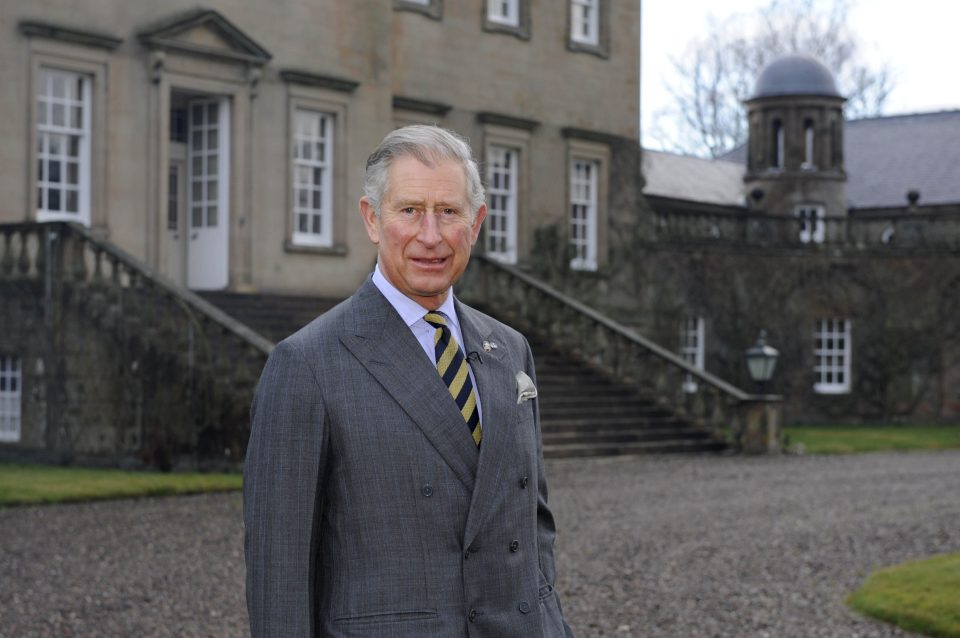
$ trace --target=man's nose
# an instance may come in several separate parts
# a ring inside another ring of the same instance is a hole
[[[432,211],[427,211],[423,216],[421,220],[418,235],[418,239],[422,244],[430,246],[435,245],[441,241],[441,236],[439,230],[439,223],[437,214]]]

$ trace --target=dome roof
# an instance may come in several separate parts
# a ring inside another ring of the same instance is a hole
[[[788,55],[775,60],[764,68],[757,81],[752,99],[775,96],[794,95],[812,95],[834,97],[842,97],[836,87],[832,73],[822,64],[814,58],[803,55]]]

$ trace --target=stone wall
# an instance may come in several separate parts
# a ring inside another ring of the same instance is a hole
[[[18,443],[0,443],[0,455],[65,463],[78,462],[160,467],[239,467],[249,434],[248,411],[257,378],[266,358],[265,349],[237,336],[231,325],[210,314],[187,293],[179,295],[154,280],[150,274],[62,225],[54,225],[56,238],[48,251],[29,249],[32,265],[27,273],[5,272],[0,277],[0,313],[5,329],[0,337],[0,353],[21,357],[23,374],[22,435]],[[37,245],[33,235],[45,226],[35,225],[24,233],[28,246]],[[12,251],[18,251],[21,240],[15,240]]]

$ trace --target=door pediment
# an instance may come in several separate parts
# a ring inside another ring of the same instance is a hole
[[[194,55],[224,59],[260,65],[267,63],[271,58],[271,54],[217,11],[200,9],[173,16],[140,32],[137,37],[143,44],[152,49],[172,50]]]

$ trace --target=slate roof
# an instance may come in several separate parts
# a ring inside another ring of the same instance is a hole
[[[960,110],[888,116],[847,121],[844,127],[845,166],[848,177],[848,203],[853,208],[878,208],[907,206],[906,193],[914,188],[920,192],[919,205],[960,203]],[[746,165],[746,146],[740,146],[722,156],[721,160]]]
[[[740,206],[744,206],[743,177],[746,168],[742,163],[702,158],[644,149],[642,163],[643,174],[646,180],[646,184],[643,190],[644,194],[712,204]]]
[[[845,124],[845,164],[848,175],[848,198],[854,208],[901,206],[907,205],[906,192],[914,188],[920,192],[919,205],[960,203],[960,110],[893,116],[850,121]]]

